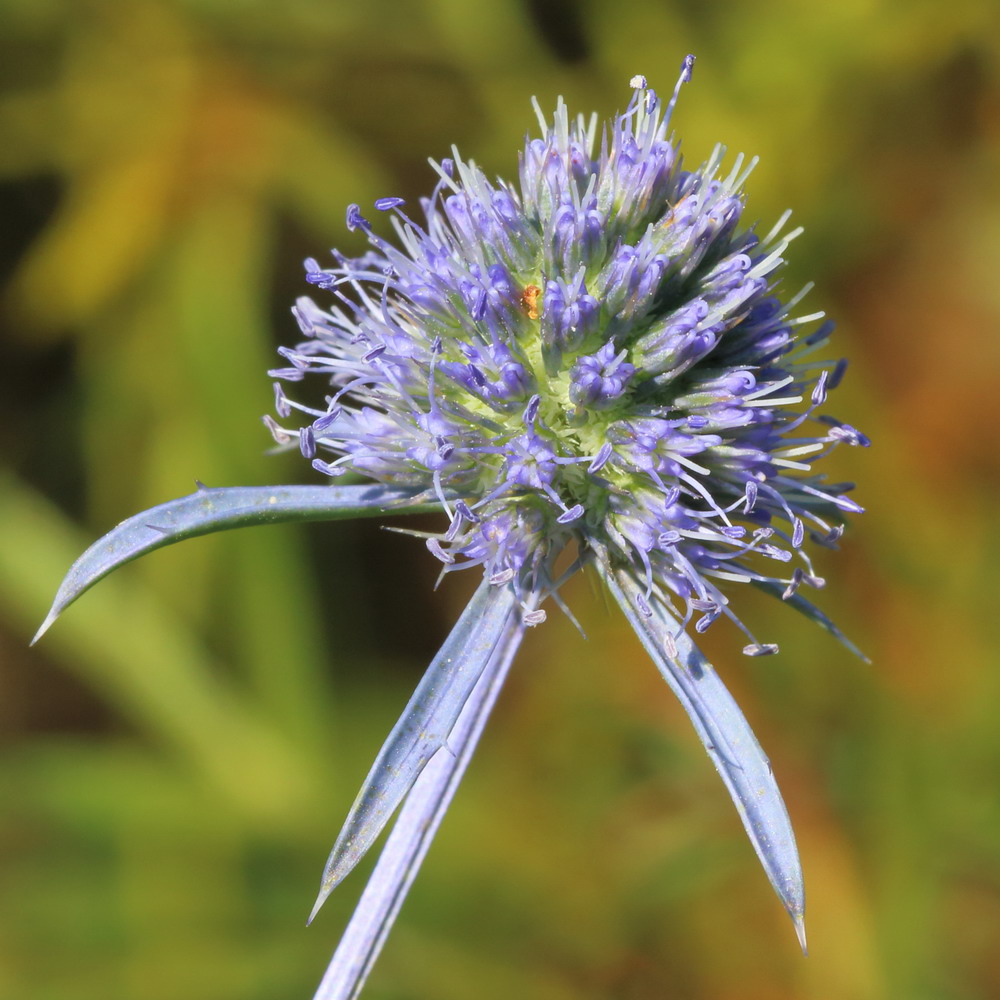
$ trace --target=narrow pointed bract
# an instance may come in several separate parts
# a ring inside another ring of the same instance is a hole
[[[428,669],[378,755],[358,795],[327,862],[318,898],[309,919],[310,923],[328,895],[366,853],[425,766],[446,741],[517,608],[517,592],[511,585],[493,586],[484,580]]]
[[[84,592],[119,566],[151,551],[188,538],[249,525],[344,519],[380,515],[403,510],[415,512],[437,508],[437,502],[416,489],[374,484],[336,487],[306,486],[278,486],[210,488],[200,485],[196,493],[162,504],[127,519],[85,551],[69,570],[56,595],[51,610],[31,642],[37,642],[61,613]]]
[[[507,620],[504,633],[451,731],[446,745],[438,749],[420,774],[407,797],[373,872],[315,996],[315,1000],[346,1000],[357,996],[385,940],[470,760],[525,631],[524,623],[515,617]]]
[[[809,601],[800,594],[796,593],[787,594],[787,589],[783,589],[779,582],[768,580],[755,580],[751,581],[757,588],[773,596],[782,598],[786,603],[817,624],[832,635],[847,649],[865,663],[871,663],[870,659],[854,644],[832,620]]]
[[[598,563],[600,573],[654,662],[688,714],[711,759],[730,792],[749,837],[773,887],[798,928],[802,923],[804,911],[804,889],[800,862],[790,821],[769,762],[741,711],[715,671],[656,594],[643,602],[643,588],[628,568],[613,568],[603,559]]]
[[[723,618],[741,632],[744,655],[773,655],[779,647],[752,635],[729,602],[733,584],[748,583],[790,605],[862,655],[800,590],[825,585],[811,565],[811,546],[835,548],[848,515],[862,512],[846,484],[829,484],[813,467],[836,447],[869,445],[861,431],[824,411],[829,394],[842,380],[846,363],[824,353],[833,325],[797,312],[804,292],[784,300],[777,293],[786,251],[800,230],[784,231],[788,213],[763,237],[743,222],[745,182],[755,164],[718,147],[696,168],[685,167],[670,131],[670,117],[694,64],[689,55],[667,103],[637,74],[627,107],[599,128],[597,117],[571,116],[561,98],[550,121],[535,103],[541,134],[525,142],[514,182],[490,178],[459,154],[432,164],[437,185],[412,213],[394,195],[378,199],[373,209],[391,214],[391,240],[354,204],[347,209],[347,227],[363,233],[370,247],[362,256],[306,261],[306,280],[329,296],[324,307],[303,296],[292,309],[303,338],[273,371],[277,420],[264,419],[280,445],[296,444],[315,470],[327,478],[360,477],[369,485],[206,490],[129,519],[90,549],[72,568],[41,631],[80,593],[120,563],[181,538],[244,524],[436,510],[441,530],[420,532],[444,573],[480,566],[484,579],[381,750],[329,858],[316,908],[370,847],[398,808],[397,820],[318,994],[324,1000],[357,996],[454,792],[525,629],[545,620],[542,604],[575,570],[594,565],[657,667],[685,708],[738,809],[751,842],[805,949],[803,878],[789,817],[769,764],[740,709],[692,640]],[[286,386],[308,380],[319,388],[308,405],[286,396]]]

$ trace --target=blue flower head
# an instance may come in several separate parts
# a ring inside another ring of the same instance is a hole
[[[318,995],[352,997],[360,987],[454,790],[524,631],[544,620],[543,604],[575,570],[595,568],[692,719],[732,796],[766,871],[802,936],[802,877],[789,820],[768,764],[739,709],[689,637],[725,616],[746,634],[744,654],[776,653],[777,645],[756,640],[729,604],[729,583],[750,583],[786,601],[843,639],[835,627],[799,591],[823,586],[810,561],[808,545],[835,546],[846,514],[860,512],[845,484],[829,485],[812,467],[838,444],[868,445],[862,433],[822,411],[846,366],[823,355],[831,325],[795,313],[801,295],[784,301],[777,292],[786,249],[798,231],[782,232],[787,216],[763,236],[743,221],[743,184],[754,164],[739,157],[725,170],[721,146],[697,169],[687,170],[669,133],[671,111],[694,62],[689,56],[667,104],[637,75],[627,109],[601,128],[595,116],[572,118],[561,100],[549,122],[535,103],[542,135],[525,142],[515,183],[492,179],[458,154],[434,164],[437,186],[412,214],[400,198],[382,198],[373,207],[390,215],[395,238],[386,239],[355,204],[347,210],[347,226],[364,234],[370,249],[355,259],[335,252],[331,267],[306,261],[307,280],[325,293],[322,306],[302,297],[293,310],[304,338],[273,373],[279,422],[266,418],[279,443],[294,443],[332,485],[255,491],[206,490],[162,508],[186,520],[185,534],[251,521],[436,509],[443,513],[442,530],[425,540],[445,572],[482,566],[483,581],[379,755],[328,861],[318,905],[365,852],[400,804],[400,816]],[[291,399],[282,384],[308,380],[323,386],[326,401],[318,408]],[[181,536],[176,519],[150,537],[133,526],[138,552]],[[99,575],[92,571],[72,584],[56,611]],[[572,565],[560,575],[554,566],[568,549]]]
[[[694,617],[699,632],[723,614],[742,627],[722,588],[727,581],[755,581],[793,595],[801,584],[820,585],[808,556],[806,537],[827,545],[838,536],[843,513],[861,510],[855,502],[811,472],[812,463],[840,442],[865,443],[856,430],[818,413],[843,370],[817,356],[830,327],[805,332],[816,317],[796,317],[774,292],[789,239],[779,225],[762,238],[742,223],[742,184],[753,163],[720,173],[721,147],[698,170],[685,170],[667,130],[675,97],[665,106],[638,76],[628,108],[599,133],[596,119],[571,118],[561,100],[550,125],[537,107],[543,137],[529,140],[521,157],[518,184],[490,180],[476,165],[457,156],[434,165],[440,180],[414,221],[398,197],[376,201],[375,209],[392,212],[396,241],[381,238],[356,205],[348,209],[348,227],[363,230],[372,248],[362,258],[337,257],[329,269],[307,261],[307,280],[333,295],[327,310],[304,298],[293,309],[306,340],[283,354],[290,365],[271,373],[286,382],[317,374],[329,388],[325,410],[298,406],[309,422],[290,431],[315,468],[331,478],[353,473],[382,483],[423,489],[436,498],[449,523],[426,543],[447,571],[481,564],[493,585],[512,582],[524,609],[555,589],[552,566],[568,545],[635,579],[638,612],[657,601],[677,611],[680,628]],[[775,651],[748,635],[748,655]],[[288,416],[291,405],[278,385],[279,412]]]

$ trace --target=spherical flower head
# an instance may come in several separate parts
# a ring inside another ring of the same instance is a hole
[[[324,409],[290,402],[277,386],[278,414],[305,413],[310,420],[295,430],[272,426],[281,441],[297,436],[303,454],[331,478],[351,473],[383,483],[425,489],[438,498],[449,527],[427,543],[448,570],[478,564],[497,583],[516,579],[524,593],[554,589],[554,559],[573,542],[582,556],[597,547],[633,569],[649,595],[671,602],[702,631],[723,613],[737,622],[719,585],[724,581],[754,581],[789,598],[802,582],[820,585],[803,546],[836,541],[844,514],[861,509],[843,494],[850,485],[826,486],[810,465],[840,443],[867,444],[861,433],[820,411],[844,368],[819,354],[830,330],[777,295],[777,280],[792,233],[781,235],[784,219],[762,238],[744,220],[743,184],[752,166],[739,157],[725,173],[721,146],[698,169],[686,170],[668,128],[680,87],[690,76],[690,58],[667,105],[637,76],[627,109],[599,129],[596,118],[571,117],[561,99],[550,123],[536,106],[542,134],[525,142],[516,183],[489,179],[476,165],[457,156],[433,164],[439,182],[414,221],[398,198],[380,199],[374,208],[391,213],[396,240],[382,238],[356,205],[348,210],[348,227],[365,233],[371,250],[353,260],[338,254],[331,268],[307,261],[307,280],[333,295],[326,310],[303,298],[293,310],[307,340],[282,353],[290,365],[272,373],[287,382],[318,373],[329,386]],[[749,654],[773,651],[749,636]]]

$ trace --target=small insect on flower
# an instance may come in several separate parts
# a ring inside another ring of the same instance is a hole
[[[599,129],[596,116],[572,118],[561,100],[550,122],[535,103],[541,133],[522,150],[516,182],[494,180],[457,155],[433,164],[438,183],[413,218],[396,196],[379,199],[374,208],[392,214],[393,240],[380,236],[356,204],[347,210],[347,226],[364,234],[370,249],[355,259],[336,253],[330,267],[306,261],[306,280],[327,294],[325,307],[303,297],[293,309],[303,337],[274,372],[276,411],[291,427],[266,419],[279,444],[293,443],[333,485],[200,491],[124,522],[74,565],[42,630],[69,602],[118,563],[180,538],[243,524],[436,510],[444,514],[442,530],[425,540],[444,573],[481,566],[484,578],[380,751],[327,862],[316,909],[362,857],[399,807],[396,823],[317,995],[352,998],[360,989],[456,788],[525,631],[546,617],[541,605],[574,573],[589,567],[601,578],[687,712],[734,801],[753,845],[804,946],[802,876],[790,822],[769,765],[741,711],[691,639],[725,617],[746,635],[746,656],[772,655],[778,647],[752,635],[729,604],[728,585],[748,582],[799,610],[853,648],[800,590],[821,587],[807,545],[835,546],[847,514],[860,512],[846,484],[828,485],[812,466],[839,444],[868,445],[863,433],[821,411],[845,364],[822,354],[832,326],[796,312],[801,295],[782,301],[775,283],[796,230],[783,233],[787,215],[762,236],[743,222],[743,185],[754,164],[738,156],[726,171],[721,146],[697,169],[685,169],[668,129],[676,99],[694,64],[689,56],[666,106],[638,75],[627,108]],[[292,401],[281,385],[317,379],[327,393],[321,408]],[[567,570],[555,570],[563,552],[575,553]]]

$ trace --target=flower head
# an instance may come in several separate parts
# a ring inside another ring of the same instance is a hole
[[[793,231],[781,235],[786,216],[763,237],[743,221],[743,184],[752,167],[740,157],[725,171],[721,146],[697,169],[686,170],[668,130],[674,103],[694,64],[690,56],[666,106],[639,76],[627,108],[599,130],[596,118],[571,118],[561,100],[550,123],[535,104],[542,133],[525,144],[516,184],[491,179],[457,154],[434,165],[438,184],[413,219],[400,198],[384,197],[373,207],[391,213],[395,239],[383,238],[355,204],[347,210],[347,227],[363,232],[371,248],[362,257],[307,263],[307,280],[328,294],[323,307],[304,297],[293,309],[305,340],[282,353],[287,365],[273,372],[278,417],[306,416],[288,428],[266,418],[279,443],[294,443],[332,485],[207,489],[134,516],[97,543],[72,567],[40,632],[79,594],[115,566],[146,551],[192,535],[245,524],[439,509],[446,523],[426,544],[446,572],[481,566],[484,578],[377,756],[328,860],[316,909],[369,848],[397,809],[400,814],[316,997],[356,997],[464,771],[526,628],[544,620],[542,605],[576,569],[594,566],[689,716],[730,793],[768,876],[802,938],[804,898],[796,841],[770,766],[741,711],[690,638],[725,616],[746,632],[748,656],[776,652],[775,644],[757,642],[730,608],[725,585],[747,581],[780,598],[850,645],[833,624],[798,592],[802,585],[820,588],[806,545],[835,545],[847,514],[861,511],[843,485],[827,485],[811,466],[839,444],[868,445],[862,433],[821,411],[845,367],[820,355],[831,327],[795,313],[801,296],[779,297],[777,281]],[[326,402],[318,408],[290,399],[282,384],[307,380],[322,384]],[[568,570],[557,576],[556,559],[568,548],[576,555]]]
[[[307,279],[333,295],[327,309],[302,298],[294,310],[306,340],[283,354],[292,365],[272,373],[284,381],[319,375],[330,388],[322,411],[300,407],[310,421],[292,432],[317,469],[334,478],[351,472],[387,484],[421,487],[435,494],[450,523],[427,544],[448,571],[479,564],[493,582],[515,579],[522,597],[552,589],[553,559],[572,542],[585,554],[599,546],[613,564],[631,567],[643,580],[643,600],[659,597],[702,631],[722,614],[738,622],[721,587],[727,581],[759,581],[793,593],[801,583],[820,585],[806,550],[807,535],[823,544],[837,535],[843,515],[861,508],[811,471],[811,464],[840,442],[865,443],[860,433],[818,412],[843,369],[816,356],[829,331],[776,295],[776,282],[792,232],[781,236],[781,223],[763,237],[744,224],[742,185],[751,167],[740,158],[725,172],[721,147],[699,168],[687,171],[668,132],[674,98],[666,104],[637,76],[628,108],[599,132],[596,119],[572,118],[561,100],[550,123],[537,110],[543,134],[526,142],[516,184],[491,180],[473,163],[457,156],[435,164],[438,184],[414,220],[397,197],[381,199],[375,209],[392,212],[396,241],[380,237],[356,205],[348,209],[348,226],[365,232],[371,249],[361,258],[337,257],[331,268],[307,261]],[[748,635],[750,655],[775,650]],[[691,74],[687,60],[677,89]],[[279,386],[280,410],[289,407]]]

